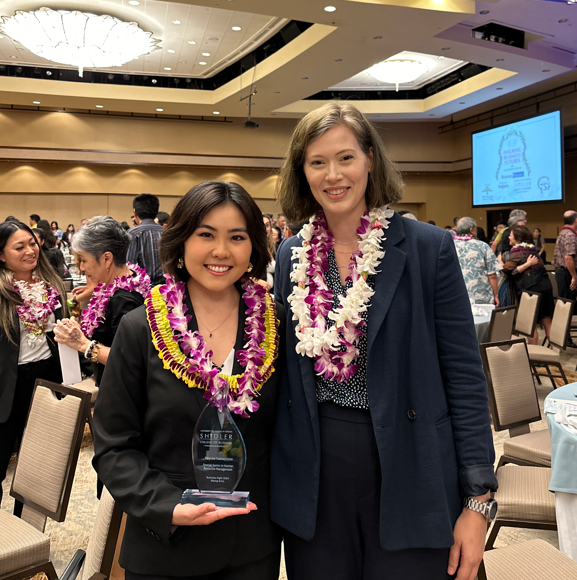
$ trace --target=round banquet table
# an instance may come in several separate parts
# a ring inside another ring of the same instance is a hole
[[[489,341],[489,330],[491,315],[489,314],[482,316],[474,316],[474,321],[477,337],[479,344]]]

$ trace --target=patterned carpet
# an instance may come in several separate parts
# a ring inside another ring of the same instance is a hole
[[[83,441],[67,516],[65,522],[57,523],[49,520],[46,531],[51,540],[51,556],[58,574],[62,572],[69,560],[78,548],[86,548],[93,524],[97,508],[96,489],[96,475],[91,464],[93,452],[92,442],[88,429],[86,429]],[[499,547],[527,539],[541,538],[558,548],[557,532],[505,528],[500,532],[495,547]],[[575,369],[577,361],[577,349],[567,349],[562,355],[562,363],[569,382],[577,382],[577,373]],[[15,466],[14,458],[9,469],[8,476],[3,485],[4,491],[3,509],[12,511],[13,501],[9,494],[9,490]],[[544,399],[552,389],[550,379],[542,379],[542,384],[537,387],[539,399],[542,408]],[[503,441],[508,438],[508,431],[493,434],[497,459],[502,453]],[[546,421],[545,419],[532,425],[532,430],[547,429]],[[279,580],[286,579],[284,564]]]

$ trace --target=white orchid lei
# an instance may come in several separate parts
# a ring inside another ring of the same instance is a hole
[[[315,370],[321,377],[341,383],[348,380],[358,369],[359,365],[353,364],[359,355],[358,345],[360,337],[365,334],[362,313],[367,310],[374,291],[367,283],[368,275],[375,275],[383,257],[382,243],[385,239],[383,228],[387,228],[394,211],[385,206],[365,212],[361,219],[361,226],[356,230],[359,237],[359,250],[354,256],[355,260],[349,266],[350,274],[347,280],[354,282],[344,296],[339,296],[340,306],[333,312],[333,293],[327,285],[325,275],[328,268],[328,254],[333,244],[333,235],[328,229],[324,213],[320,210],[301,231],[304,241],[302,245],[292,248],[293,258],[299,259],[290,275],[291,281],[296,283],[288,299],[293,314],[292,319],[298,321],[295,329],[297,341],[296,353],[316,359]],[[335,323],[327,329],[326,316]]]
[[[35,270],[32,274],[33,280],[30,284],[24,281],[12,279],[15,291],[23,299],[23,304],[16,307],[17,313],[21,321],[27,330],[27,342],[29,346],[33,347],[36,342],[45,332],[46,326],[49,318],[59,304],[59,294],[56,288],[48,285],[36,275]]]

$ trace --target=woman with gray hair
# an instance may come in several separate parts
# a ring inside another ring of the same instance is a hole
[[[98,216],[89,221],[87,225],[76,233],[72,241],[72,247],[81,271],[85,272],[88,281],[95,286],[91,299],[81,316],[80,323],[74,319],[66,319],[59,322],[54,330],[56,341],[67,345],[83,354],[92,363],[97,384],[100,382],[112,343],[122,317],[128,312],[143,304],[150,287],[150,279],[144,270],[137,266],[126,262],[126,258],[130,239],[128,235],[117,221],[108,216]]]

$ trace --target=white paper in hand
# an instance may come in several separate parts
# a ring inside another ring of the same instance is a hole
[[[72,385],[81,382],[82,378],[78,351],[75,350],[64,344],[58,343],[59,352],[62,375],[62,384],[67,385]]]

